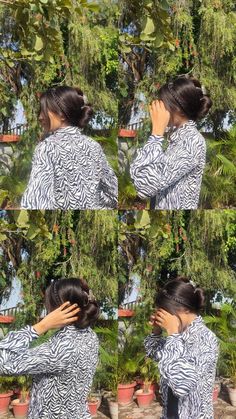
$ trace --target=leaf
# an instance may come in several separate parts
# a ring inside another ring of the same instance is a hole
[[[44,46],[42,38],[40,38],[40,37],[36,35],[36,40],[34,48],[37,52],[38,51],[42,50],[43,46]]]
[[[47,4],[48,2],[48,0],[41,0],[39,1],[43,4]]]
[[[5,234],[1,233],[0,234],[0,242],[1,242],[7,239],[7,236]]]
[[[155,27],[154,23],[152,19],[148,17],[146,23],[146,24],[142,32],[143,34],[148,35],[153,33],[155,29]]]
[[[29,216],[27,211],[25,210],[22,210],[18,211],[14,211],[13,214],[15,220],[18,227],[19,226],[21,228],[28,228],[29,226]]]
[[[164,10],[168,11],[169,9],[169,5],[167,1],[168,0],[159,0],[159,4],[160,8],[162,8]]]
[[[134,224],[135,228],[139,229],[146,228],[149,226],[150,226],[150,219],[149,212],[145,210],[143,211],[139,211],[137,216],[137,220]]]

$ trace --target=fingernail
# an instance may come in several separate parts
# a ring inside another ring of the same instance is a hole
[[[78,307],[78,304],[76,303],[73,305],[76,307]]]

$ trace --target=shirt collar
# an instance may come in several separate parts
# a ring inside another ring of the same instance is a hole
[[[169,136],[169,140],[170,142],[174,142],[179,139],[179,135],[189,127],[196,127],[196,122],[192,120],[188,120],[188,121],[181,125],[182,126],[177,127],[173,127],[173,130],[170,130]]]
[[[81,131],[79,127],[75,126],[74,126],[68,125],[70,126],[61,127],[54,131],[49,134],[56,134],[60,133],[64,134],[62,133],[69,134],[80,133]]]
[[[193,332],[199,328],[199,326],[203,325],[204,323],[202,318],[199,314],[190,324],[183,332],[181,336],[184,340],[188,340],[188,339],[192,334],[193,336]]]

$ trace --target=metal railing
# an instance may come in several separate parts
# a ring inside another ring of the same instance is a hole
[[[0,127],[0,135],[21,135],[28,129],[28,125],[26,124],[16,124],[16,126],[12,128],[12,127],[7,129],[3,129],[3,127]]]
[[[5,309],[0,309],[0,315],[5,316],[10,316],[14,317],[19,313],[23,311],[25,306],[24,305],[20,305],[18,306]],[[43,308],[42,312],[41,313],[41,317],[44,317],[46,314],[46,308]]]
[[[134,310],[138,307],[139,303],[139,301],[135,300],[137,301],[134,301],[127,303],[121,305],[122,308],[125,309]]]

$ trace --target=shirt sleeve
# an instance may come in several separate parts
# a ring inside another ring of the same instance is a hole
[[[166,342],[166,338],[164,338],[159,335],[153,334],[153,333],[146,337],[146,338],[144,342],[144,345],[146,353],[147,356],[155,360],[155,361],[159,361],[162,352],[165,344]]]
[[[131,165],[130,170],[131,177],[138,194],[142,198],[152,197],[163,191],[177,182],[181,178],[192,171],[199,163],[199,154],[202,154],[202,142],[197,137],[191,138],[186,138],[186,141],[180,141],[179,146],[172,149],[170,148],[163,152],[163,143],[164,137],[152,135],[149,138],[147,142],[138,152],[137,156]]]
[[[9,333],[5,338],[0,341],[0,375],[20,375],[25,374],[34,375],[44,373],[52,373],[56,374],[66,370],[71,359],[72,352],[68,350],[68,347],[63,344],[63,341],[59,342],[54,339],[51,339],[47,342],[34,348],[29,348],[31,342],[39,336],[33,328],[33,327],[28,326],[18,331]]]
[[[50,142],[45,140],[36,147],[33,157],[32,164],[32,168],[27,188],[23,195],[21,202],[21,208],[30,209],[54,209],[54,176],[53,163],[52,159],[55,152],[53,149],[53,144]]]
[[[204,376],[210,372],[214,375],[215,373],[218,351],[218,343],[216,338],[213,338],[203,344],[202,348],[199,348],[199,354],[195,357],[189,357],[183,354],[184,350],[184,343],[180,335],[174,334],[175,335],[168,336],[160,358],[158,366],[162,377],[166,379],[168,385],[177,397],[185,397],[196,385],[199,380],[201,381]]]
[[[118,181],[116,176],[113,170],[108,163],[105,155],[100,145],[98,143],[99,149],[99,159],[101,171],[100,172],[101,175],[99,185],[99,200],[102,207],[106,208],[110,208],[112,209],[117,208],[118,200]]]

